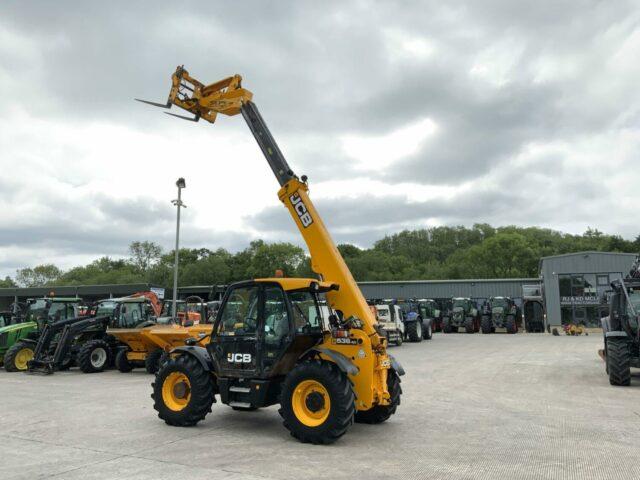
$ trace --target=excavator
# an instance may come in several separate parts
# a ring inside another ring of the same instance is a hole
[[[170,108],[173,104],[191,113],[193,117],[165,113],[196,122],[201,119],[214,123],[218,114],[230,116],[241,114],[255,138],[280,186],[278,197],[290,213],[310,252],[312,268],[319,278],[286,278],[282,276],[249,280],[231,284],[226,290],[208,342],[197,339],[189,339],[184,346],[175,348],[156,374],[152,396],[158,416],[171,426],[192,426],[204,419],[218,396],[221,402],[239,410],[247,411],[278,404],[283,423],[293,437],[304,443],[331,444],[343,436],[354,422],[380,424],[391,417],[400,403],[402,367],[387,351],[387,344],[366,301],[310,198],[307,177],[294,174],[252,100],[253,94],[242,86],[242,77],[235,75],[209,85],[199,82],[180,65],[173,75],[169,97],[165,104],[140,100],[154,106]],[[328,309],[319,307],[326,298]]]

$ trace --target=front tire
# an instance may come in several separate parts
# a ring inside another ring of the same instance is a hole
[[[492,333],[492,328],[493,326],[491,317],[487,316],[483,316],[481,320],[481,329],[483,334],[488,334]]]
[[[148,353],[145,359],[145,368],[148,374],[155,374],[158,372],[161,359],[164,353],[163,349],[157,349]]]
[[[508,316],[506,320],[505,325],[507,333],[511,334],[515,334],[517,331],[517,327],[514,316]]]
[[[445,333],[452,333],[452,327],[450,318],[446,317],[442,320],[442,332]]]
[[[629,386],[631,379],[631,352],[627,340],[620,340],[612,338],[607,338],[606,347],[606,358],[610,384],[616,386]]]
[[[427,327],[428,328],[423,329],[424,332],[423,339],[427,340],[431,340],[433,335],[433,331],[432,322],[430,322]]]
[[[403,333],[399,331],[397,331],[397,337],[395,342],[396,346],[401,346],[403,343]]]
[[[167,360],[157,373],[155,380],[152,384],[153,392],[151,396],[154,401],[154,409],[158,412],[158,416],[168,424],[174,426],[192,426],[204,419],[211,410],[211,406],[215,402],[214,393],[214,383],[211,373],[204,368],[197,359],[188,354]]]
[[[134,367],[132,363],[128,360],[127,355],[127,349],[122,349],[118,351],[115,360],[115,365],[118,370],[122,373],[127,373],[132,371]]]
[[[410,342],[421,342],[423,339],[422,323],[420,319],[415,320],[417,321],[410,322],[406,324],[407,337]]]
[[[467,317],[465,320],[465,329],[466,333],[472,334],[475,333],[475,329],[474,320],[472,317]]]
[[[383,406],[379,405],[365,411],[357,411],[355,415],[355,421],[358,423],[377,424],[382,423],[389,419],[396,411],[398,406],[400,405],[402,390],[400,384],[400,379],[395,370],[391,369],[388,371],[387,384],[391,399],[391,404]]]
[[[354,421],[355,407],[355,397],[350,383],[347,376],[333,363],[317,361],[307,361],[297,365],[287,376],[282,386],[280,415],[282,416],[284,425],[290,432],[293,437],[304,443],[323,444],[331,444],[344,435]]]
[[[34,358],[34,350],[32,345],[22,342],[17,342],[9,348],[5,354],[4,359],[4,367],[7,372],[27,371],[27,362]]]
[[[80,349],[77,355],[77,362],[82,372],[87,373],[93,373],[102,372],[108,365],[110,361],[111,353],[108,343],[100,339],[87,341]]]

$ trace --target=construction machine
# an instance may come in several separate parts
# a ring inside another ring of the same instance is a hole
[[[373,424],[382,423],[395,413],[400,401],[400,377],[404,372],[400,364],[387,353],[387,339],[378,332],[374,316],[310,198],[306,176],[297,177],[288,164],[252,100],[252,93],[241,86],[241,76],[235,75],[209,85],[197,81],[181,66],[172,75],[172,86],[166,104],[148,103],[168,108],[175,105],[193,114],[192,121],[203,119],[213,123],[218,115],[242,115],[260,147],[280,186],[278,197],[290,213],[310,252],[312,269],[320,278],[289,278],[277,277],[248,280],[230,285],[226,291],[210,337],[205,347],[196,346],[194,341],[175,349],[156,375],[152,395],[159,417],[169,425],[184,426],[194,425],[205,418],[217,396],[221,402],[237,409],[250,410],[279,403],[284,425],[297,440],[318,444],[329,444],[341,437],[355,420]],[[324,297],[332,314],[323,320],[319,301]]]
[[[155,374],[169,351],[179,346],[185,345],[185,341],[190,338],[201,339],[210,336],[212,325],[208,322],[209,318],[207,304],[199,296],[192,296],[178,302],[177,318],[171,317],[172,301],[165,301],[161,315],[153,324],[126,325],[120,324],[118,328],[110,328],[106,333],[118,343],[115,355],[115,366],[120,372],[127,373],[138,367],[144,367],[148,373]]]

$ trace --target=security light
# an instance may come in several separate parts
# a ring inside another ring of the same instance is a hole
[[[186,186],[185,179],[181,177],[177,180],[176,185],[179,188],[186,188]]]

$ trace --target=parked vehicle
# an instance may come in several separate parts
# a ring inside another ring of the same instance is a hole
[[[482,333],[485,334],[495,333],[496,328],[505,328],[507,333],[513,334],[517,332],[518,328],[517,323],[521,315],[520,310],[514,301],[509,297],[498,296],[490,298],[485,304],[482,312],[481,325]]]
[[[405,334],[404,314],[399,305],[391,303],[385,303],[383,304],[376,304],[375,307],[378,324],[386,337],[389,344],[394,343],[398,346],[402,345]]]
[[[610,384],[616,386],[628,386],[631,382],[631,367],[640,368],[640,278],[628,278],[624,280],[616,280],[611,284],[613,292],[610,298],[609,315],[601,319],[604,338],[604,350],[603,354]]]
[[[451,310],[443,316],[442,327],[444,333],[457,333],[460,328],[465,328],[465,333],[477,333],[480,329],[480,317],[476,302],[467,297],[453,297]]]
[[[411,342],[419,342],[431,339],[434,331],[434,324],[440,317],[440,311],[436,302],[431,299],[418,299],[405,302],[401,305],[404,313],[405,333],[405,339]]]
[[[61,297],[46,297],[28,300],[24,313],[16,323],[0,329],[0,357],[3,361],[5,370],[9,372],[22,371],[27,370],[27,362],[32,359],[40,335],[46,324],[77,317],[83,300],[76,297],[71,298]]]

